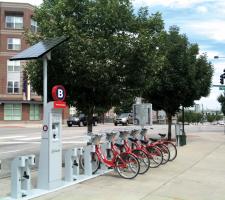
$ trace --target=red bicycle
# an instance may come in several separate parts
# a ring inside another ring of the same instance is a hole
[[[140,147],[136,147],[132,149],[128,142],[128,136],[130,133],[130,131],[126,130],[122,130],[121,129],[119,137],[122,140],[120,141],[122,142],[114,144],[120,149],[121,152],[131,153],[134,154],[139,161],[140,165],[140,169],[139,173],[142,174],[146,173],[149,170],[150,166],[150,160],[148,156],[148,153]]]
[[[144,127],[141,131],[142,139],[140,140],[142,144],[144,144],[146,147],[147,148],[151,149],[151,147],[158,147],[162,153],[163,155],[163,159],[161,163],[159,163],[163,165],[165,164],[169,161],[170,157],[170,152],[168,148],[163,142],[158,140],[158,139],[153,138],[149,138],[149,141],[147,138],[147,129],[145,128]]]
[[[146,133],[148,131],[143,132],[143,130],[137,129],[133,129],[131,132],[129,140],[131,141],[131,145],[132,149],[135,148],[140,148],[147,153],[148,156],[150,160],[150,168],[155,168],[159,166],[163,161],[163,155],[160,149],[155,145],[143,142],[146,144],[142,144],[141,140],[138,139],[139,135],[142,135]]]
[[[157,134],[160,136],[160,139],[157,139],[157,142],[161,142],[159,143],[166,145],[169,150],[170,154],[170,156],[169,161],[173,161],[177,156],[177,150],[176,146],[173,142],[166,139],[166,134],[162,134],[161,133]]]
[[[92,153],[92,172],[95,173],[100,168],[100,164],[102,163],[106,165],[107,167],[111,168],[115,168],[119,175],[124,178],[127,179],[132,179],[136,177],[139,173],[140,169],[140,165],[138,159],[132,153],[124,152],[120,152],[115,145],[113,141],[110,143],[111,147],[112,157],[111,159],[108,159],[106,155],[103,152],[101,147],[100,142],[102,135],[93,135],[91,140],[93,141],[91,142],[95,147],[95,152]],[[113,139],[117,133],[113,132],[111,133],[107,133],[109,138],[109,136]]]

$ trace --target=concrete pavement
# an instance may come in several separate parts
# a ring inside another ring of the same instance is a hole
[[[225,137],[222,131],[220,132],[209,132],[205,133],[194,132],[188,135],[188,145],[178,148],[178,156],[176,160],[156,169],[152,169],[144,175],[140,175],[133,180],[126,180],[119,177],[114,172],[58,191],[38,198],[36,200],[48,200],[52,199],[57,200],[65,199],[88,200],[106,200],[120,200],[124,199],[135,200],[215,200],[225,200],[225,147]],[[9,194],[10,183],[9,179],[0,179],[0,197]]]

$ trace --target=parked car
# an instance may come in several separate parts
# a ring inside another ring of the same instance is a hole
[[[76,115],[70,116],[68,120],[67,119],[67,123],[68,127],[72,127],[73,125],[82,126],[87,126],[87,116],[86,116],[83,114],[78,114]],[[93,125],[96,126],[98,122],[98,118],[95,116],[93,116]]]
[[[222,121],[218,121],[218,124],[221,125],[225,125],[224,121],[220,120]]]
[[[121,114],[117,117],[116,118],[114,121],[114,125],[117,126],[118,124],[125,125],[132,124],[133,122],[133,117],[131,113],[123,113]]]

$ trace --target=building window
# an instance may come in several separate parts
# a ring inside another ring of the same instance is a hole
[[[35,33],[37,32],[38,28],[37,22],[33,19],[31,19],[31,31]]]
[[[21,50],[21,39],[17,38],[8,38],[7,42],[7,46],[8,50]]]
[[[21,104],[4,104],[4,120],[21,120],[22,112],[22,108]]]
[[[9,94],[18,94],[19,92],[19,82],[17,81],[8,81],[8,83],[7,90]]]
[[[20,72],[20,61],[10,61],[8,60],[7,62],[8,72]]]
[[[23,29],[23,17],[21,16],[6,16],[5,20],[5,24],[6,28],[15,29]]]
[[[30,120],[40,120],[40,109],[39,105],[31,104],[30,107]]]

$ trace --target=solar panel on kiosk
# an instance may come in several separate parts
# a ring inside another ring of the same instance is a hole
[[[60,37],[58,37],[42,41],[30,47],[19,53],[15,56],[10,59],[11,61],[16,60],[28,60],[41,58],[44,55],[68,39],[68,37],[62,36]]]

